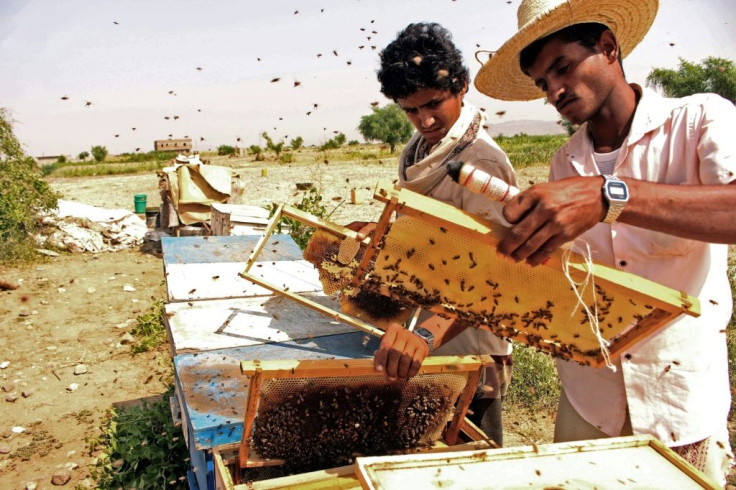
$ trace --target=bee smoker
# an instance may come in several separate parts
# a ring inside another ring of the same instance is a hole
[[[504,181],[485,172],[468,163],[464,163],[461,161],[448,161],[446,165],[448,174],[455,182],[471,191],[471,192],[481,194],[494,201],[504,202],[511,199],[520,192],[518,188],[511,186]]]

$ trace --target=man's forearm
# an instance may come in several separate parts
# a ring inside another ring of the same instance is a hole
[[[618,220],[623,223],[684,238],[713,243],[736,243],[736,182],[729,185],[693,186],[683,185],[670,185],[624,178],[630,190],[630,199]]]

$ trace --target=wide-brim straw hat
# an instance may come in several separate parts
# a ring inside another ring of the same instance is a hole
[[[503,100],[531,100],[543,97],[544,94],[520,68],[519,57],[521,51],[535,41],[571,25],[590,22],[604,24],[614,33],[618,41],[622,57],[626,57],[644,37],[653,23],[659,4],[659,0],[522,0],[517,13],[519,31],[501,46],[481,68],[475,79],[474,84],[479,91],[491,97]]]

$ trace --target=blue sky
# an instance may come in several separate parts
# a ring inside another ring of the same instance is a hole
[[[188,136],[195,140],[196,149],[207,150],[222,144],[263,144],[259,136],[265,130],[274,138],[302,136],[308,144],[319,144],[341,130],[351,139],[360,139],[356,129],[361,115],[369,114],[371,102],[389,103],[380,93],[375,77],[379,52],[409,22],[436,21],[451,30],[473,76],[481,65],[473,58],[476,49],[494,50],[516,31],[516,11],[520,0],[382,0],[294,0],[258,1],[148,0],[3,0],[0,4],[0,106],[10,110],[16,134],[30,155],[76,154],[95,145],[104,145],[113,153],[151,150],[155,139]],[[647,37],[624,63],[629,80],[642,82],[653,67],[676,68],[679,57],[698,62],[708,56],[736,58],[736,11],[732,0],[661,0],[659,14]],[[504,102],[488,98],[471,89],[467,100],[486,109],[491,123],[525,119],[557,120],[555,109],[540,102]],[[494,115],[497,111],[506,111],[502,118]]]

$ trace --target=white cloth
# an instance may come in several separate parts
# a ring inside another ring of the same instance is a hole
[[[472,164],[493,176],[497,177],[512,185],[516,186],[515,174],[507,156],[483,128],[485,121],[483,114],[477,109],[466,102],[463,107],[459,118],[442,140],[430,149],[429,155],[425,155],[426,143],[420,133],[416,133],[405,147],[400,160],[399,177],[399,185],[421,193],[479,216],[508,226],[501,213],[502,205],[472,192],[453,181],[447,173],[445,165],[448,160],[458,160]],[[462,355],[473,354],[510,355],[512,350],[511,343],[492,334],[487,330],[467,328],[459,335],[435,351],[435,355]]]
[[[689,240],[620,223],[606,224],[600,223],[581,237],[592,247],[593,259],[699,297],[703,314],[697,318],[681,315],[649,338],[629,349],[619,360],[617,372],[580,366],[572,362],[557,360],[559,376],[570,402],[583,418],[609,435],[619,435],[628,405],[634,434],[650,433],[672,447],[699,441],[719,432],[726,423],[730,400],[725,330],[731,314],[732,300],[727,274],[727,246]],[[647,89],[640,99],[629,134],[622,146],[614,172],[616,176],[671,184],[692,185],[728,184],[736,174],[736,139],[732,136],[736,123],[736,109],[733,104],[715,95],[697,95],[679,99],[666,99]],[[593,146],[584,124],[554,156],[551,164],[550,181],[568,177],[600,175],[593,158]]]

